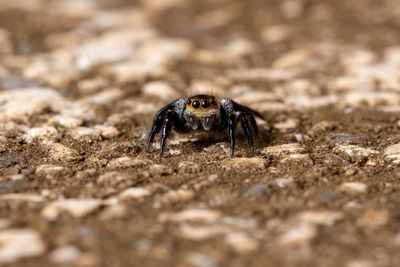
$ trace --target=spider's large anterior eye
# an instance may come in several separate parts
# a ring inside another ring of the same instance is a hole
[[[186,104],[189,105],[191,104],[191,100],[189,99],[187,99]]]
[[[216,104],[216,102],[214,98],[213,97],[210,101],[210,102],[212,105]]]
[[[203,100],[201,104],[201,105],[203,108],[207,108],[211,105],[210,104],[207,100]]]
[[[195,100],[194,102],[193,100],[192,106],[197,109],[198,107],[199,109],[200,105],[199,101]]]

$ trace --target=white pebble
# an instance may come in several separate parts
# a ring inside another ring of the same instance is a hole
[[[61,213],[66,212],[70,213],[73,216],[78,218],[83,217],[96,210],[102,205],[102,201],[97,199],[66,199],[62,200],[58,200],[49,204],[43,209],[41,214],[45,219],[50,220],[56,220]]]

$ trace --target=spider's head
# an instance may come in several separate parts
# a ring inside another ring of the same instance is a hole
[[[196,95],[186,99],[186,108],[184,114],[187,126],[193,129],[197,129],[201,127],[205,130],[211,130],[215,124],[219,123],[220,113],[219,109],[219,105],[215,97],[207,95]]]

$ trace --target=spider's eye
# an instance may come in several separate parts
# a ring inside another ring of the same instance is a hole
[[[213,97],[210,101],[210,102],[212,105],[216,104],[216,102],[214,98]]]
[[[198,108],[200,107],[200,103],[196,100],[194,102],[193,100],[192,106],[197,109]]]
[[[203,108],[207,108],[211,105],[210,104],[207,100],[203,100],[201,104],[201,105]]]
[[[191,104],[191,100],[189,99],[187,99],[186,104],[189,105]]]

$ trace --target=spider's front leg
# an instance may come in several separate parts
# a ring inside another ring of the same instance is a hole
[[[149,152],[151,144],[153,141],[156,134],[161,131],[160,148],[160,157],[164,156],[163,155],[166,140],[170,133],[173,126],[178,132],[184,132],[186,129],[184,119],[183,122],[179,114],[183,112],[184,106],[184,99],[178,99],[158,111],[154,118],[153,124],[150,131],[147,141],[146,152]]]

